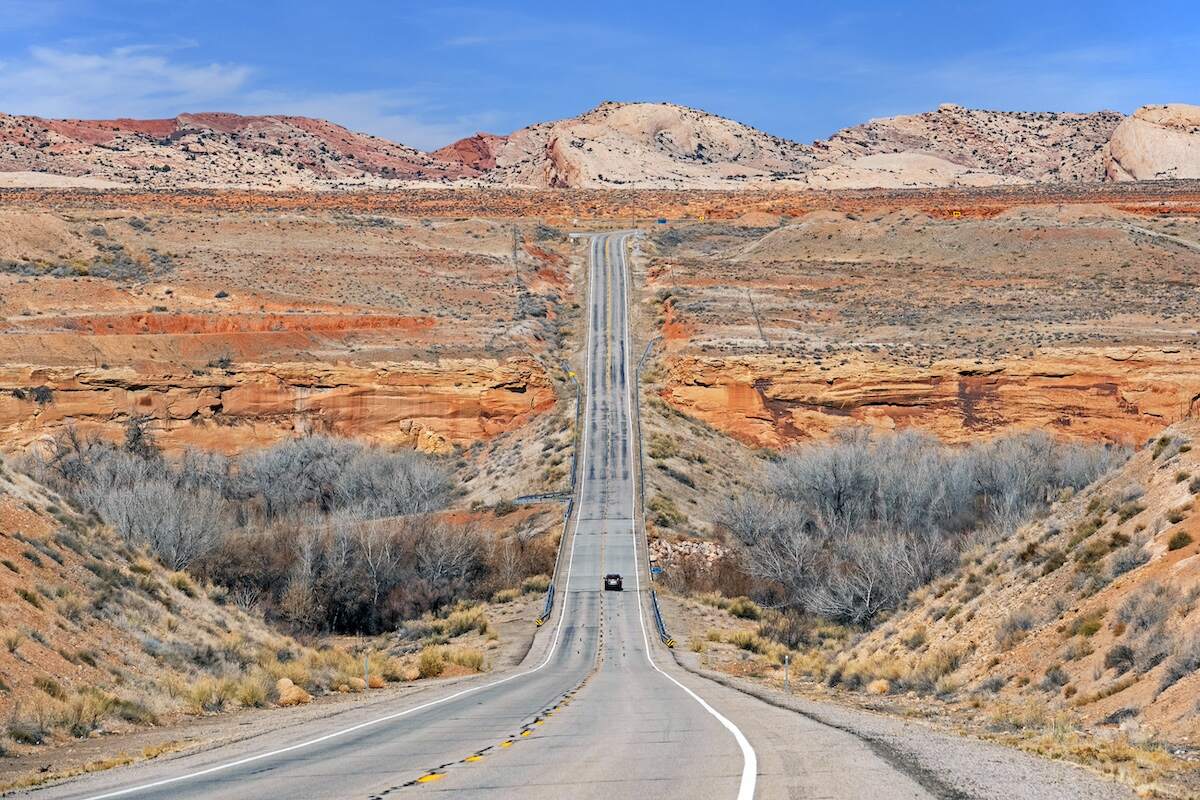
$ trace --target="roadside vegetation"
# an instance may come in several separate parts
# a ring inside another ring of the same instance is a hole
[[[1079,490],[1127,458],[1126,450],[1100,445],[1059,442],[1042,433],[1012,434],[964,448],[945,446],[930,434],[914,431],[879,437],[857,428],[839,434],[833,441],[801,448],[772,466],[764,489],[732,498],[721,520],[741,550],[743,569],[778,592],[774,604],[839,623],[869,624],[882,613],[896,608],[915,590],[952,568],[965,548],[1001,538],[1044,509],[1062,492]]]
[[[138,419],[128,423],[124,443],[113,443],[67,430],[25,464],[31,475],[65,495],[75,506],[107,523],[129,546],[147,549],[166,567],[219,587],[240,607],[258,610],[297,633],[377,633],[395,629],[402,621],[435,612],[462,598],[485,599],[529,576],[550,571],[554,545],[539,538],[509,537],[501,541],[471,523],[439,514],[456,494],[447,470],[439,460],[415,452],[388,450],[324,436],[302,437],[233,458],[190,449],[173,461],[162,454]]]

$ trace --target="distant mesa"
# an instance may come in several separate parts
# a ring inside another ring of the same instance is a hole
[[[1200,178],[1200,106],[1180,104],[1145,106],[1129,117],[1111,110],[1088,113],[989,111],[943,102],[936,111],[871,120],[810,144],[791,141],[701,110],[669,103],[607,101],[576,117],[534,124],[505,136],[481,132],[428,153],[313,118],[277,115],[253,116],[214,112],[181,114],[171,119],[57,120],[0,114],[0,186],[121,186],[155,188],[354,189],[468,182],[502,187],[707,189],[766,188],[917,188]]]

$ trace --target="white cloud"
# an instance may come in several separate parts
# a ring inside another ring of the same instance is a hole
[[[72,51],[48,47],[34,47],[19,61],[0,61],[0,112],[55,118],[171,117],[183,112],[224,111],[247,114],[286,114],[315,117],[418,148],[431,150],[488,127],[499,115],[483,112],[464,116],[445,114],[420,96],[396,90],[375,90],[311,93],[295,90],[272,90],[254,86],[255,69],[248,65],[232,63],[186,64],[172,57],[177,48],[138,44],[97,53]]]
[[[71,52],[45,47],[31,48],[26,59],[19,62],[0,62],[0,107],[7,112],[53,117],[162,116],[228,99],[244,87],[253,72],[248,66],[233,64],[186,65],[172,62],[157,47],[120,47],[100,54]]]

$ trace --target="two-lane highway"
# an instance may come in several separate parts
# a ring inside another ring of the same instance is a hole
[[[85,777],[35,792],[38,797],[98,798],[380,798],[420,792],[486,798],[714,798],[748,800],[755,793],[756,755],[739,729],[690,689],[654,665],[642,566],[634,523],[635,485],[632,433],[626,232],[591,237],[584,423],[579,493],[573,530],[566,542],[558,582],[558,614],[540,633],[525,663],[510,675],[484,678],[460,688],[433,690],[382,713],[377,705],[243,742]],[[625,575],[625,592],[603,592],[601,580],[609,571]]]

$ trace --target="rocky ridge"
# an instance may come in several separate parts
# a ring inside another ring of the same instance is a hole
[[[838,188],[915,188],[1176,179],[1200,176],[1200,107],[1181,104],[1143,107],[1130,117],[1111,111],[1074,113],[977,110],[946,103],[932,112],[875,119],[808,145],[788,140],[704,111],[671,103],[605,102],[577,117],[534,124],[505,136],[480,133],[428,153],[319,120],[281,115],[251,116],[217,113],[185,114],[162,120],[56,120],[0,114],[0,186],[206,188],[306,189],[383,188],[446,182],[527,188],[639,189]]]

